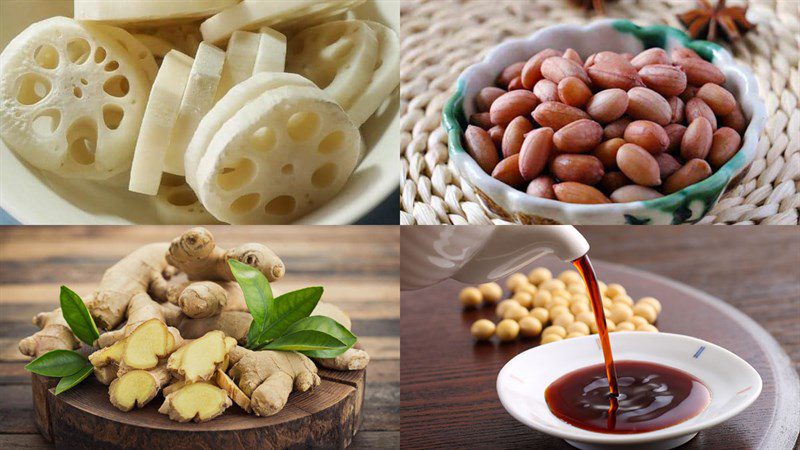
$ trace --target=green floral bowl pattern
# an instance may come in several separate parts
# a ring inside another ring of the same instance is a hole
[[[561,25],[544,28],[528,38],[507,41],[494,48],[481,62],[466,69],[458,79],[456,91],[446,104],[443,113],[443,125],[448,135],[450,157],[454,162],[461,176],[468,180],[485,206],[506,220],[525,224],[538,223],[595,224],[677,224],[697,222],[711,209],[728,186],[755,158],[758,138],[764,127],[766,116],[764,104],[759,98],[757,81],[750,70],[734,63],[730,53],[718,45],[707,41],[693,40],[680,30],[662,25],[640,27],[627,20],[605,19],[595,21],[585,26]],[[493,84],[500,71],[508,65],[517,61],[526,60],[539,51],[549,47],[563,49],[571,47],[584,56],[603,50],[636,53],[651,47],[660,47],[669,51],[676,47],[689,47],[720,68],[727,77],[725,86],[737,99],[749,123],[742,142],[742,149],[729,161],[709,178],[670,195],[652,200],[617,204],[589,205],[571,204],[531,196],[504,184],[484,172],[463,148],[462,137],[469,115],[475,112],[473,99],[480,89]]]

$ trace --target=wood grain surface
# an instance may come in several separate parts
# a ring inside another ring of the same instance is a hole
[[[253,241],[266,243],[282,258],[287,268],[286,276],[272,286],[276,295],[310,285],[322,285],[325,289],[324,299],[341,307],[353,319],[353,330],[372,359],[367,370],[367,381],[361,424],[350,448],[397,448],[399,444],[399,355],[399,232],[397,227],[349,227],[287,226],[239,227],[208,227],[222,247]],[[39,434],[34,424],[32,392],[29,373],[22,367],[28,359],[18,352],[17,342],[37,329],[29,321],[35,313],[57,306],[59,285],[66,284],[78,293],[90,292],[106,268],[137,247],[146,243],[171,240],[187,227],[140,227],[0,227],[0,376],[0,448],[52,448]]]
[[[785,405],[776,389],[776,374],[781,370],[794,380],[800,358],[800,233],[796,227],[692,227],[582,227],[582,231],[591,245],[590,254],[602,280],[604,271],[624,278],[633,298],[652,294],[655,282],[644,277],[627,275],[602,261],[608,261],[657,274],[703,291],[728,303],[752,318],[772,335],[791,358],[791,363],[774,347],[763,345],[757,331],[742,328],[735,315],[665,287],[660,289],[674,298],[661,298],[664,308],[657,325],[664,331],[688,334],[728,347],[756,367],[764,380],[764,390],[757,401],[736,418],[702,432],[681,449],[711,448],[784,450],[796,445],[796,434],[787,439],[789,431],[771,428],[777,415],[797,410],[797,405]],[[533,448],[572,449],[564,442],[529,429],[515,420],[502,408],[495,390],[496,376],[502,366],[516,354],[537,344],[538,339],[507,344],[473,342],[469,333],[470,324],[479,317],[494,318],[490,309],[462,312],[457,299],[458,292],[464,285],[451,280],[424,290],[402,293],[401,422],[401,443],[404,448]],[[533,265],[547,265],[557,272],[571,267],[552,258],[539,260]],[[767,433],[778,440],[765,441]],[[797,418],[795,413],[792,426],[796,429]],[[605,278],[607,282],[623,281]]]

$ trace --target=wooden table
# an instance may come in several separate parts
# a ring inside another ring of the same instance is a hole
[[[285,277],[273,285],[276,294],[311,285],[322,285],[325,289],[324,299],[343,308],[353,318],[353,330],[372,358],[367,374],[367,386],[361,427],[350,448],[397,448],[399,444],[399,355],[399,251],[397,227],[324,227],[320,226],[264,227],[226,227],[209,227],[220,245],[229,246],[251,241],[266,243],[282,258],[287,268]],[[59,286],[65,284],[77,292],[90,292],[106,268],[137,247],[146,243],[170,240],[184,231],[186,227],[6,227],[0,228],[0,419],[0,448],[52,448],[37,432],[33,424],[30,376],[22,367],[28,359],[18,352],[17,342],[37,329],[29,322],[34,314],[57,306]]]
[[[487,310],[462,312],[456,296],[462,285],[452,280],[427,290],[403,292],[401,296],[402,309],[401,406],[403,412],[401,424],[403,448],[528,448],[571,449],[564,442],[529,429],[512,418],[502,407],[496,393],[495,384],[498,371],[512,357],[536,343],[528,341],[500,345],[494,342],[475,344],[468,332],[471,324],[476,318],[493,316]],[[751,317],[773,335],[790,357],[795,371],[800,367],[800,233],[796,227],[584,227],[580,229],[591,245],[591,259],[613,262],[658,274],[696,288],[726,301]],[[740,431],[747,420],[769,420],[752,407],[741,419],[706,430],[681,449],[702,448],[712,442],[726,441],[728,448],[755,448],[759,438]],[[739,427],[736,439],[730,440],[727,427]],[[554,268],[563,266],[556,261],[550,260]],[[707,317],[710,327],[715,317]],[[765,386],[765,393],[769,394],[770,386]],[[564,263],[562,271],[571,268]]]

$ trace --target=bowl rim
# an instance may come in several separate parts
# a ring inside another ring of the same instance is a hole
[[[502,367],[497,376],[496,389],[501,403],[508,413],[521,423],[540,432],[570,441],[594,444],[640,444],[668,440],[695,433],[723,422],[737,415],[749,406],[759,397],[763,387],[763,381],[760,375],[748,362],[734,353],[718,345],[690,336],[678,334],[660,332],[658,333],[648,333],[648,337],[655,339],[663,339],[667,341],[681,341],[695,345],[704,346],[708,349],[714,349],[739,364],[743,364],[750,377],[754,380],[753,393],[730,409],[715,416],[708,417],[684,428],[675,429],[686,422],[682,422],[669,427],[647,432],[627,434],[610,434],[581,430],[586,433],[578,436],[570,433],[568,427],[576,428],[564,422],[564,428],[555,428],[548,426],[543,426],[527,418],[520,417],[506,405],[507,397],[503,392],[502,385],[508,377],[504,374],[510,370],[509,365],[542,347],[537,346],[519,353]],[[597,340],[597,335],[590,335],[556,342],[549,344],[558,346],[571,345],[588,340]],[[619,336],[641,335],[641,332],[629,331],[611,333],[612,340]]]
[[[467,177],[472,183],[486,185],[499,190],[499,194],[505,198],[517,198],[526,202],[526,213],[535,212],[538,207],[544,206],[563,210],[568,209],[579,215],[599,215],[616,212],[623,214],[642,209],[668,211],[707,190],[712,191],[719,187],[719,191],[714,200],[696,220],[700,220],[717,201],[733,178],[755,159],[759,137],[766,123],[766,109],[763,101],[758,94],[758,83],[751,70],[735,62],[729,51],[714,42],[692,39],[683,31],[665,25],[639,26],[626,19],[606,18],[592,21],[585,25],[567,24],[554,25],[540,29],[527,37],[506,40],[491,49],[482,60],[467,67],[458,77],[455,91],[443,106],[442,125],[448,137],[448,155],[456,160],[465,154]],[[463,105],[466,98],[466,83],[476,72],[489,69],[498,53],[507,47],[537,41],[545,32],[559,28],[571,29],[582,32],[610,28],[619,33],[632,34],[641,39],[643,45],[648,48],[679,44],[697,52],[700,56],[718,66],[720,62],[742,73],[745,79],[745,94],[736,99],[742,107],[746,104],[752,113],[743,137],[740,150],[725,164],[708,178],[671,194],[656,199],[624,203],[596,204],[577,204],[531,196],[495,179],[481,169],[464,148],[461,138],[463,134],[462,120],[466,123]]]

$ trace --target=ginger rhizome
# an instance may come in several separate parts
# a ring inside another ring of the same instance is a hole
[[[190,421],[201,422],[210,420],[222,414],[233,403],[225,391],[211,383],[200,382],[198,383],[187,383],[167,395],[163,404],[159,409],[160,413],[169,415],[169,419],[180,422],[186,422]]]
[[[222,331],[215,330],[207,333],[203,336],[184,345],[169,356],[167,367],[174,375],[190,383],[210,380],[218,368],[227,368],[227,356],[230,350],[236,346],[236,340],[230,337],[226,337]]]

